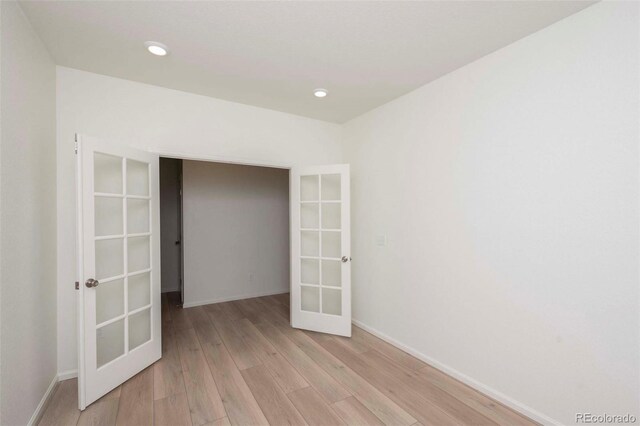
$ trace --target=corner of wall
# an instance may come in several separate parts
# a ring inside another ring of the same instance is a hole
[[[0,107],[2,111],[0,126],[0,161],[2,170],[1,195],[0,232],[2,236],[0,247],[1,288],[0,313],[2,328],[0,339],[1,373],[0,390],[2,394],[0,412],[1,424],[24,424],[33,420],[33,413],[41,408],[57,380],[56,321],[57,314],[56,281],[50,278],[56,276],[56,232],[55,86],[55,65],[45,45],[33,28],[17,1],[0,2],[1,36]]]

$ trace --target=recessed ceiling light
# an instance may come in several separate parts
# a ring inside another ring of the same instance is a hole
[[[322,88],[319,88],[314,90],[314,95],[319,98],[323,98],[327,96],[328,92],[327,90]]]
[[[168,47],[160,43],[152,41],[148,41],[144,43],[146,47],[149,52],[157,56],[164,56],[168,54]]]

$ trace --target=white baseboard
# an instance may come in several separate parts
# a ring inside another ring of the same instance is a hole
[[[70,379],[75,378],[79,375],[77,370],[66,370],[68,371],[59,372],[57,377],[59,382],[60,381],[66,380]]]
[[[32,426],[37,424],[40,420],[49,401],[53,395],[58,382],[58,376],[54,376],[54,377],[44,394],[36,409],[28,422],[28,426]]]
[[[375,329],[353,318],[352,323],[357,326],[405,352],[444,372],[450,376],[471,387],[531,419],[544,425],[562,426],[562,423],[490,387],[414,349]]]
[[[67,370],[69,371],[60,372],[55,376],[46,391],[28,423],[28,426],[32,426],[37,424],[40,420],[49,401],[53,395],[56,387],[59,382],[65,380],[71,379],[77,377],[77,370]]]
[[[289,289],[285,290],[282,290],[267,292],[244,295],[206,300],[191,302],[186,302],[183,304],[183,308],[187,308],[205,305],[224,302],[244,299],[274,295],[280,294],[289,293]]]

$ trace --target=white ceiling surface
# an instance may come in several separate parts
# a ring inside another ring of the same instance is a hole
[[[355,1],[321,2],[260,2],[60,1],[21,1],[22,8],[59,65],[339,123],[347,121],[588,6],[590,2],[560,1],[491,1],[359,2]],[[145,52],[143,43],[149,40],[159,41],[170,48],[170,55],[161,59]],[[311,92],[318,87],[329,89],[329,97],[316,99]]]

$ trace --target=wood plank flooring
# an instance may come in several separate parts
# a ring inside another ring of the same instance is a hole
[[[522,426],[536,423],[361,329],[354,326],[352,338],[346,338],[294,329],[289,326],[289,295],[285,294],[183,309],[178,306],[179,293],[166,293],[162,297],[163,358],[94,403],[81,413],[77,408],[77,383],[75,379],[60,382],[38,425],[136,425],[198,426],[253,425],[499,425]]]

